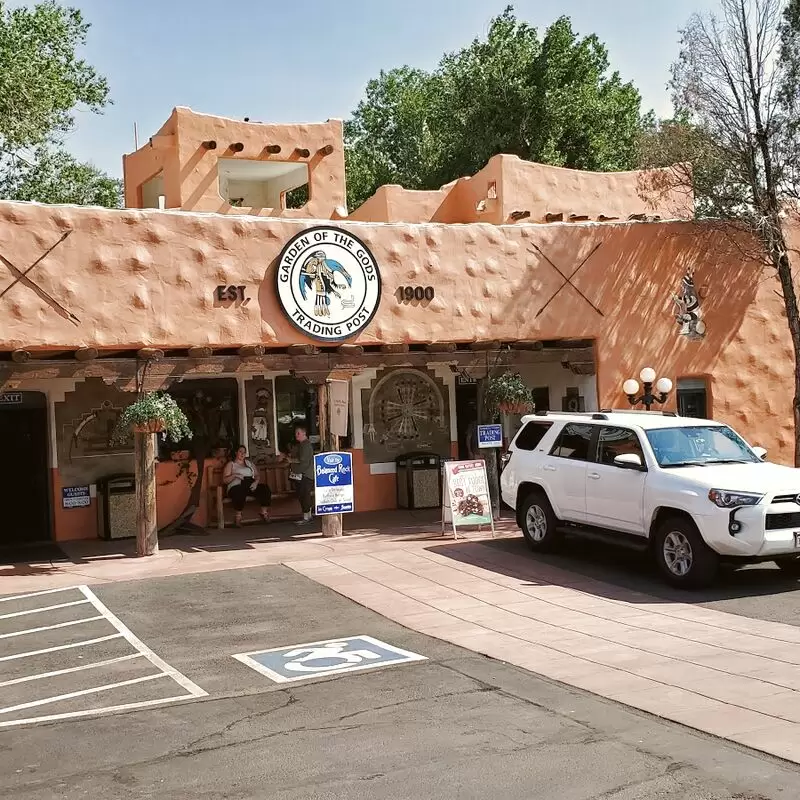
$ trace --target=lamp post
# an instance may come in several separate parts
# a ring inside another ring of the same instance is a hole
[[[641,370],[639,377],[642,383],[642,394],[640,395],[640,385],[636,379],[630,378],[623,382],[623,390],[626,395],[631,406],[643,404],[646,410],[650,410],[652,405],[656,403],[663,404],[672,390],[673,384],[669,378],[663,377],[656,380],[656,371],[650,367],[646,367]]]

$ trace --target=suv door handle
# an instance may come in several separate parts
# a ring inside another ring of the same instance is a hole
[[[554,472],[556,471],[556,467],[551,465],[544,465],[543,468],[544,471],[549,471]]]
[[[600,479],[600,474],[595,472],[590,472],[592,473],[588,473],[588,478],[595,480]]]

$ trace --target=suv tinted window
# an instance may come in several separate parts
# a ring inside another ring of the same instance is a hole
[[[593,427],[589,425],[570,423],[565,426],[561,432],[550,455],[577,460],[589,460],[589,445],[592,434]]]
[[[552,422],[528,422],[519,434],[514,444],[515,449],[530,451],[535,450],[547,432],[552,426]]]
[[[644,454],[637,434],[632,430],[616,427],[602,427],[599,432],[598,445],[598,461],[603,464],[612,464],[617,456],[625,454],[635,454],[639,456],[644,464]]]

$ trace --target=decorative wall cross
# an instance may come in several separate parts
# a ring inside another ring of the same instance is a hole
[[[550,304],[567,285],[571,286],[584,300],[593,310],[601,316],[604,316],[603,312],[586,297],[586,296],[572,281],[579,271],[599,248],[603,242],[598,242],[568,277],[552,261],[533,241],[531,245],[536,251],[540,255],[555,269],[564,281],[561,285],[537,313],[536,317],[540,316]]]
[[[71,234],[72,230],[66,230],[59,239],[28,267],[23,272],[4,256],[0,253],[0,260],[6,267],[14,279],[0,294],[0,299],[4,296],[15,286],[20,282],[36,293],[39,297],[50,305],[61,316],[76,325],[80,323],[79,319],[56,299],[43,289],[28,276],[45,258]]]

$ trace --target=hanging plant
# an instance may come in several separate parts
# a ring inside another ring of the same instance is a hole
[[[191,438],[192,433],[186,416],[170,395],[162,392],[155,392],[146,394],[124,409],[117,420],[113,441],[126,441],[130,431],[145,433],[162,433],[164,437],[176,442]]]
[[[492,415],[496,415],[497,411],[509,414],[522,414],[530,412],[533,407],[531,392],[518,373],[508,372],[500,376],[490,379],[486,391],[486,405]]]

